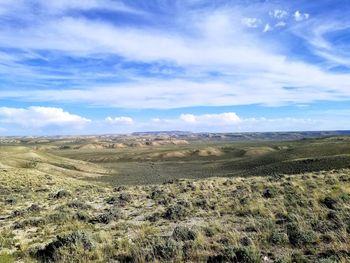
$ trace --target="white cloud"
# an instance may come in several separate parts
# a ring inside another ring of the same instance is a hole
[[[155,123],[158,123],[162,121],[160,118],[152,118],[151,121]]]
[[[20,125],[20,126],[27,127],[39,128],[49,126],[64,126],[81,127],[89,123],[90,120],[77,115],[71,114],[67,112],[60,108],[48,107],[41,107],[34,106],[27,108],[18,108],[0,107],[0,115],[2,118],[0,121],[4,123]]]
[[[232,112],[226,112],[228,113],[212,114],[197,115],[189,114],[183,114],[178,118],[182,121],[188,124],[203,125],[220,125],[218,126],[225,125],[233,125],[237,124],[241,121],[239,117],[236,113]]]
[[[307,20],[308,19],[310,15],[307,13],[303,13],[299,11],[296,11],[293,16],[294,16],[294,19],[298,22],[305,20]]]
[[[108,117],[104,120],[109,124],[113,124],[112,125],[118,124],[116,125],[132,125],[134,122],[132,118],[131,117],[119,116],[121,117],[117,117],[111,118],[113,117]]]
[[[263,30],[264,34],[265,33],[272,30],[270,25],[268,24],[266,24]]]
[[[21,15],[21,19],[30,19],[30,14],[33,12],[38,15],[42,14],[47,15],[61,15],[73,10],[86,11],[96,9],[112,11],[123,12],[135,14],[146,14],[138,10],[134,9],[120,1],[114,0],[86,0],[82,1],[60,0],[51,1],[43,0],[34,0],[30,1],[22,0],[0,0],[0,14],[12,15],[19,11]]]
[[[288,24],[285,23],[287,22],[281,21],[277,23],[276,22],[275,27],[284,27]]]
[[[246,18],[242,18],[241,23],[242,21],[242,24],[250,28],[256,28],[261,24],[261,20],[257,18],[244,17]]]
[[[269,12],[270,16],[277,19],[282,19],[288,16],[288,12],[284,10],[279,9],[275,9],[275,10]]]
[[[281,48],[248,33],[241,21],[242,15],[237,11],[223,11],[183,14],[177,26],[195,34],[186,34],[181,31],[169,31],[145,27],[126,27],[97,20],[92,20],[64,16],[27,25],[26,29],[13,34],[13,30],[4,26],[0,27],[0,46],[30,50],[38,50],[57,51],[61,54],[81,58],[92,58],[111,55],[118,55],[127,61],[156,62],[174,65],[184,72],[182,76],[172,75],[166,80],[153,78],[146,78],[136,74],[127,76],[128,81],[100,87],[93,82],[78,83],[80,75],[76,73],[75,88],[46,89],[44,94],[41,89],[0,91],[0,98],[9,98],[37,102],[50,101],[57,102],[86,103],[90,105],[130,108],[174,108],[209,105],[216,106],[249,104],[282,105],[290,103],[307,103],[322,100],[344,100],[350,98],[350,74],[332,72],[319,65],[315,65],[295,59],[289,54],[284,54]],[[207,72],[220,72],[220,77],[209,76]],[[8,66],[8,74],[21,71]],[[287,90],[283,87],[296,87],[296,90]],[[44,73],[42,77],[55,78]],[[26,77],[33,73],[25,71]],[[256,20],[247,20],[249,24]]]
[[[195,115],[191,114],[183,114],[180,116],[180,120],[184,121],[184,122],[193,124],[194,123],[198,122]]]
[[[314,115],[315,118],[298,118],[292,117],[270,118],[258,117],[260,118],[240,118],[236,113],[230,112],[225,113],[196,115],[191,113],[183,114],[176,118],[170,119],[159,119],[155,122],[139,123],[135,123],[134,129],[143,131],[146,130],[184,130],[196,132],[255,132],[278,131],[292,131],[315,130],[316,126],[318,130],[332,130],[347,127],[350,122],[348,121],[341,123],[337,119],[333,120],[326,118]]]

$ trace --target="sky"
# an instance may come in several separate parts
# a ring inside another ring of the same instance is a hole
[[[292,1],[268,0],[103,0],[73,1],[69,0],[0,0],[0,136],[37,135],[111,134],[150,131],[178,130],[197,132],[241,132],[327,130],[350,130],[350,7],[348,0],[296,0]]]

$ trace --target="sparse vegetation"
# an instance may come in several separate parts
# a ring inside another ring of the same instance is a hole
[[[41,171],[40,164],[35,167],[9,166],[0,170],[0,263],[5,262],[245,262],[348,262],[350,258],[350,168],[322,170],[292,174],[278,172],[261,176],[239,176],[192,179],[169,178],[161,184],[123,184],[105,183],[103,177],[89,182],[69,173],[58,174]],[[227,156],[238,145],[224,146],[218,143],[215,147],[220,147],[224,154],[219,156],[191,156],[188,162],[194,162],[226,165],[231,157]],[[272,150],[259,152],[256,161],[269,162],[275,161],[278,142],[270,142]],[[307,142],[287,142],[294,155]],[[335,146],[329,150],[334,155],[349,149],[342,144],[337,151]],[[167,151],[168,145],[163,145],[149,151]],[[249,158],[241,161],[241,166],[255,154],[250,145]],[[326,142],[328,146],[331,139],[319,139],[318,144]],[[184,144],[175,147],[201,147]],[[56,151],[72,151],[73,146],[68,149],[64,148]],[[322,155],[320,149],[315,146],[316,154]],[[179,171],[187,168],[178,164]],[[144,161],[151,165],[153,161]],[[84,149],[81,157],[85,158]],[[241,151],[239,156],[246,156]],[[80,170],[73,170],[80,175]]]

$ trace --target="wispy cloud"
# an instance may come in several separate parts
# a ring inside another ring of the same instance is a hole
[[[0,75],[2,82],[0,89],[0,99],[18,103],[20,109],[21,103],[47,105],[73,104],[83,107],[100,107],[134,109],[170,109],[203,106],[231,106],[256,104],[267,106],[295,105],[313,103],[320,101],[350,101],[350,75],[347,69],[337,67],[350,65],[348,42],[340,37],[349,30],[349,21],[345,18],[336,20],[335,16],[320,16],[311,4],[298,6],[287,2],[281,4],[254,1],[245,3],[228,1],[211,2],[206,0],[190,1],[185,4],[181,1],[164,1],[160,6],[147,2],[138,2],[107,0],[70,1],[66,0],[48,1],[1,0],[0,6]],[[121,117],[111,117],[110,123],[127,123],[126,114]],[[133,118],[130,127],[137,122]]]

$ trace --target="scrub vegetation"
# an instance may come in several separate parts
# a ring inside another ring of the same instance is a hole
[[[160,141],[157,136],[147,137],[111,139],[125,146],[117,148],[105,147],[106,139],[87,138],[79,139],[51,139],[47,141],[2,141],[0,165],[0,262],[248,262],[350,262],[350,166],[347,160],[350,147],[349,137],[337,137],[291,141],[255,141],[235,142],[219,139],[168,138],[157,145],[150,143]],[[85,144],[103,145],[100,149],[79,149]],[[150,168],[142,174],[142,167],[155,166],[153,175]],[[131,142],[142,142],[132,147]],[[210,174],[199,171],[211,170]],[[192,165],[192,170],[186,170]]]

